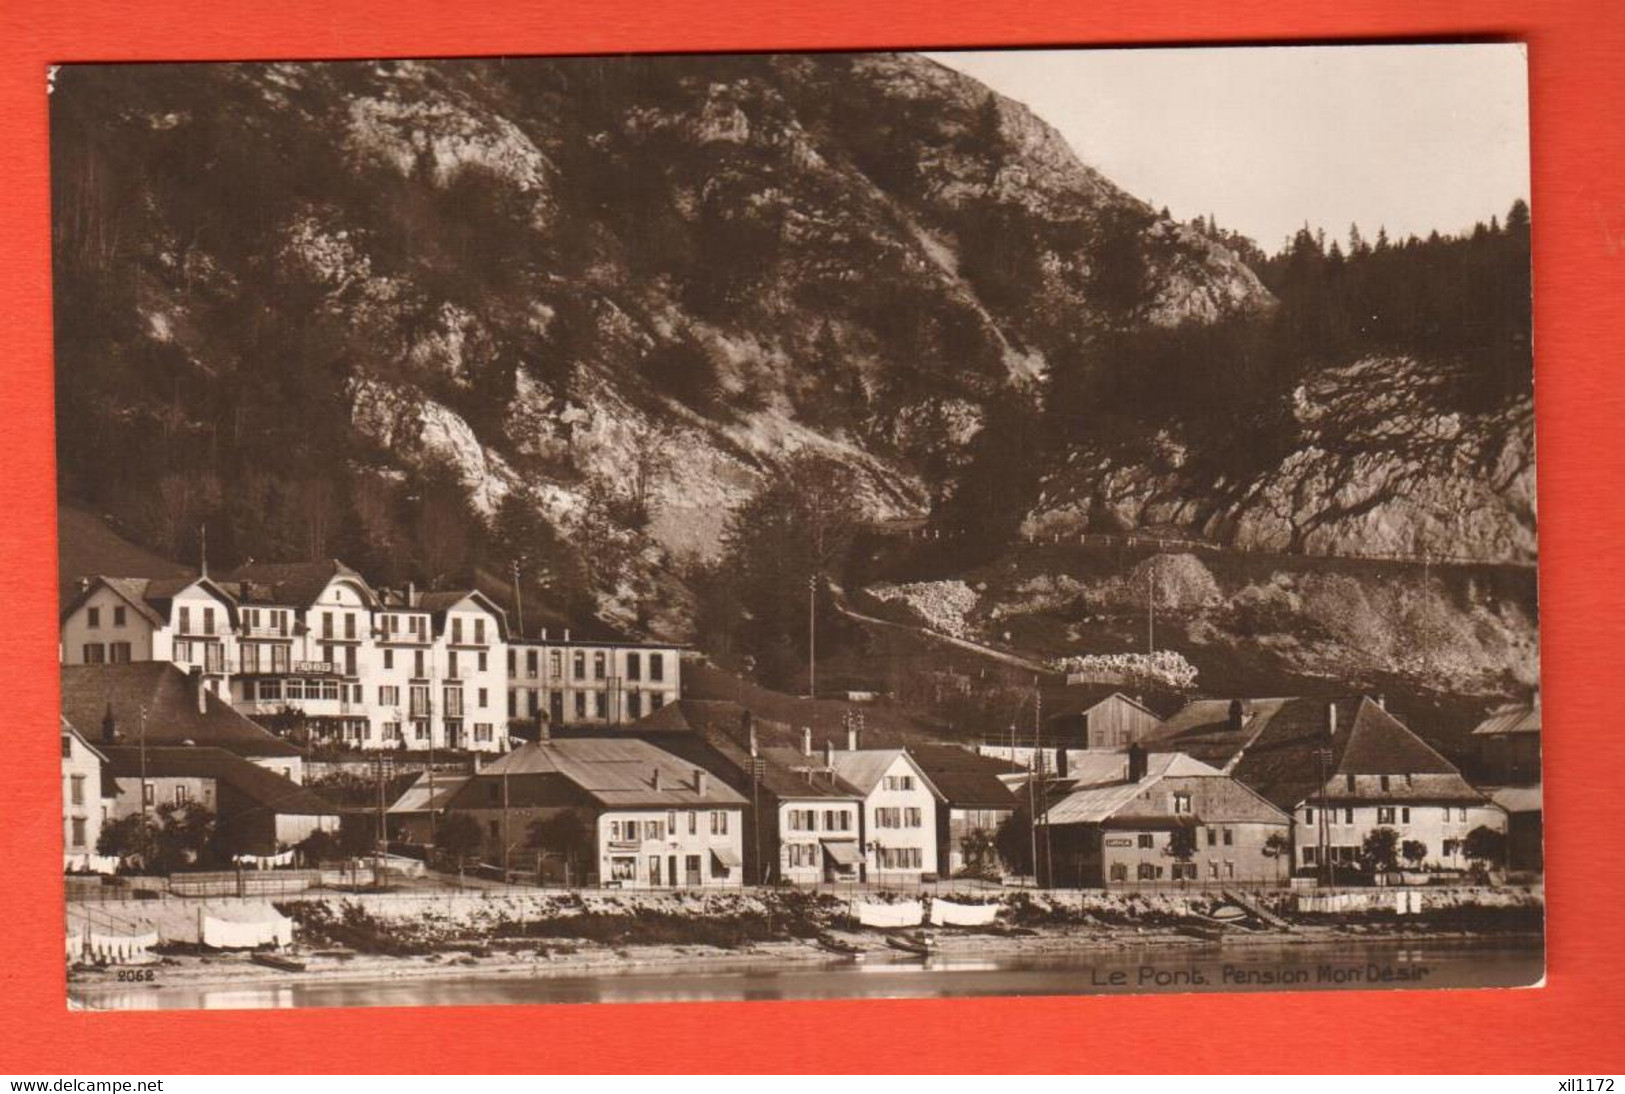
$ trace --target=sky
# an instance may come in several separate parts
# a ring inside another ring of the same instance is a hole
[[[1221,226],[1244,232],[1270,252],[1306,221],[1343,240],[1355,221],[1369,240],[1384,225],[1391,237],[1468,229],[1529,195],[1526,55],[1518,44],[1327,47],[1006,51],[927,54],[1026,104],[1063,134],[1081,159],[1133,194],[1181,219],[1213,214]]]

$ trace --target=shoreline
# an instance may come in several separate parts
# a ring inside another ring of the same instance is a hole
[[[862,950],[856,957],[829,952],[808,941],[757,942],[736,948],[660,944],[620,946],[540,939],[522,946],[450,945],[434,954],[407,956],[356,953],[348,956],[321,956],[324,950],[292,954],[308,964],[304,972],[289,972],[254,963],[247,952],[167,956],[154,963],[68,971],[68,1003],[94,1008],[95,997],[144,990],[235,987],[279,988],[314,982],[327,984],[411,980],[437,980],[608,975],[665,969],[705,972],[770,965],[912,964],[919,960],[889,948],[882,937],[868,932],[830,932]],[[1493,938],[1540,942],[1545,936],[1540,930],[1495,932],[1391,928],[1363,925],[1298,927],[1294,932],[1268,931],[1231,932],[1215,942],[1164,930],[1125,928],[1041,931],[1032,937],[937,930],[933,958],[964,959],[1119,952],[1150,946],[1193,950],[1345,943],[1474,941]],[[480,958],[468,951],[482,948],[498,951]]]

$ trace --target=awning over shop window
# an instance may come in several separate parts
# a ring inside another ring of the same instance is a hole
[[[834,863],[844,866],[855,866],[861,864],[862,860],[856,841],[848,840],[827,840],[821,841],[824,849]]]
[[[728,848],[711,848],[711,854],[719,865],[730,868],[740,866],[741,860],[738,854]]]

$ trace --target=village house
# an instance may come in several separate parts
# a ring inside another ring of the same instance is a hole
[[[1138,743],[1128,750],[1122,777],[1098,783],[1058,780],[1048,788],[1048,804],[1038,814],[1037,825],[1043,834],[1038,866],[1041,881],[1064,887],[1130,887],[1171,883],[1217,887],[1280,882],[1290,866],[1283,853],[1290,842],[1291,816],[1236,780],[1208,765],[1179,753],[1150,754]]]
[[[833,744],[827,741],[822,749],[813,749],[810,729],[806,729],[799,748],[771,747],[754,750],[759,763],[761,791],[770,798],[772,810],[768,845],[777,849],[777,880],[804,885],[859,881],[865,861],[862,843],[864,795],[837,774]]]
[[[620,726],[631,724],[677,700],[680,695],[680,648],[667,644],[571,639],[569,630],[554,639],[544,629],[540,638],[516,640],[507,649],[508,718],[532,724],[545,717],[553,727],[583,725]]]
[[[110,818],[114,795],[106,769],[107,757],[86,738],[66,717],[61,722],[61,763],[63,784],[64,848],[64,869],[92,869],[103,822]]]
[[[1541,783],[1541,714],[1540,695],[1537,689],[1529,703],[1504,705],[1493,711],[1471,732],[1478,749],[1478,760],[1484,780],[1493,785],[1527,787]]]
[[[618,888],[698,888],[737,887],[743,884],[743,797],[707,772],[636,738],[549,738],[524,745],[478,771],[449,798],[446,816],[461,814],[472,817],[480,828],[484,861],[511,870],[538,868],[539,873],[575,884],[585,881]]]
[[[198,668],[209,688],[224,696],[237,654],[236,641],[237,618],[235,602],[223,588],[207,576],[156,579],[97,576],[80,580],[77,593],[66,604],[60,616],[61,662],[67,665],[117,664],[149,661],[170,662],[186,672]]]
[[[1224,770],[1294,817],[1294,861],[1299,871],[1336,880],[1339,871],[1358,869],[1365,838],[1377,829],[1393,829],[1401,845],[1421,850],[1414,866],[1458,871],[1470,865],[1462,852],[1463,840],[1478,826],[1504,832],[1506,813],[1467,783],[1457,768],[1372,698],[1357,696],[1334,699],[1203,700],[1194,702],[1170,719],[1151,740],[1153,748],[1185,751]]]
[[[1491,801],[1507,815],[1506,868],[1514,874],[1539,874],[1543,868],[1543,803],[1541,785],[1496,788],[1490,792]]]
[[[108,744],[191,745],[218,747],[297,783],[303,782],[303,757],[299,750],[242,715],[206,685],[206,675],[196,666],[190,674],[167,662],[150,661],[94,665],[65,665],[60,668],[63,716],[76,725],[95,725],[103,727],[95,745],[105,752]]]
[[[198,805],[215,815],[215,842],[221,854],[273,855],[296,845],[317,831],[337,832],[340,822],[339,811],[316,793],[222,748],[192,745],[157,745],[105,744],[100,747],[107,758],[107,771],[117,787],[111,815],[112,820],[144,812],[158,820],[160,807]]]
[[[830,751],[829,760],[835,775],[862,797],[860,840],[865,862],[861,880],[876,883],[915,883],[939,876],[937,811],[944,798],[914,759],[905,749],[863,749],[855,731],[850,731],[846,749]]]
[[[1013,764],[981,756],[957,745],[910,745],[908,751],[943,798],[937,808],[938,875],[949,878],[970,874],[998,881],[1007,869],[994,844],[999,831],[1012,816],[1018,804],[1011,788],[999,777],[1014,770]]]

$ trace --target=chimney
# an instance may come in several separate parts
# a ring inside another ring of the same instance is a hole
[[[1327,715],[1328,737],[1335,737],[1337,730],[1338,715],[1335,701],[1329,701],[1327,705]]]
[[[118,735],[115,717],[109,700],[102,721],[102,739],[104,743],[111,744],[115,743]]]
[[[756,758],[759,754],[759,749],[757,733],[755,725],[753,723],[748,726],[748,733],[749,753],[752,758]]]
[[[483,759],[481,754],[477,752],[473,756],[473,772],[476,776],[481,773],[483,769]]]
[[[1146,777],[1148,766],[1148,755],[1145,747],[1136,741],[1128,748],[1128,759],[1127,778],[1130,783],[1138,783]]]
[[[544,642],[548,641],[548,628],[542,627],[540,634],[541,640]]]
[[[567,643],[570,641],[570,632],[569,628],[564,628],[563,633],[563,641]]]
[[[406,608],[417,608],[417,593],[414,581],[408,581],[406,588]]]
[[[835,751],[833,742],[826,739],[825,750],[825,766],[833,770],[834,762],[834,753]]]
[[[804,756],[812,756],[812,734],[810,726],[803,726],[801,736],[801,751]]]
[[[694,773],[695,777],[695,787],[696,793],[703,796],[708,793],[708,780],[706,771],[700,768],[696,768]]]
[[[189,674],[195,697],[197,712],[202,714],[207,712],[207,694],[202,667],[194,666],[189,669]]]
[[[77,583],[79,591],[82,593],[88,590],[91,584],[90,578],[83,576],[79,578]]]
[[[546,743],[551,741],[551,728],[550,719],[545,710],[539,709],[537,715],[537,742]]]
[[[652,779],[652,788],[656,791],[661,790],[661,772],[657,765],[653,770]]]
[[[1541,691],[1540,686],[1537,682],[1532,688],[1530,704],[1533,709],[1539,710],[1541,706]]]
[[[1068,755],[1068,750],[1063,746],[1056,749],[1056,773],[1059,778],[1064,779],[1069,778]]]
[[[859,731],[855,725],[849,725],[847,735],[847,751],[859,751],[860,742]]]
[[[1245,707],[1241,700],[1237,698],[1232,700],[1228,709],[1228,726],[1231,731],[1238,732],[1242,729],[1245,718]]]

